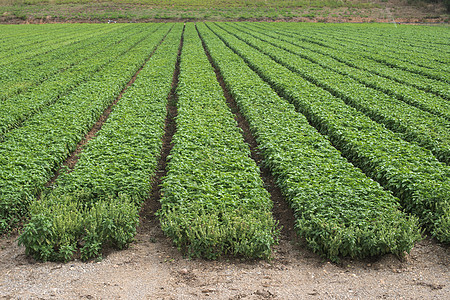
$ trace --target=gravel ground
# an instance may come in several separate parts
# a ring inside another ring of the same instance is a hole
[[[17,236],[2,238],[0,242],[0,297],[4,299],[379,299],[450,299],[449,248],[429,239],[423,240],[402,260],[390,255],[364,261],[358,260],[346,259],[336,264],[324,260],[308,250],[302,241],[291,242],[284,234],[275,251],[274,258],[270,261],[257,261],[247,262],[234,259],[223,259],[219,261],[191,260],[184,258],[163,235],[157,225],[147,230],[140,230],[135,242],[126,250],[107,253],[102,260],[86,262],[75,261],[64,264],[51,262],[40,263],[26,256],[24,247],[17,246]]]

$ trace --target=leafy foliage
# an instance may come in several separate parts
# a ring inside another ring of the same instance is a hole
[[[19,244],[25,245],[27,255],[31,255],[36,259],[44,261],[49,260],[67,261],[73,258],[74,253],[80,248],[81,258],[86,259],[100,255],[101,245],[108,245],[121,249],[133,240],[138,222],[138,207],[131,201],[123,196],[103,200],[89,206],[84,205],[79,201],[86,196],[82,190],[70,195],[57,195],[51,194],[32,205],[30,221],[19,238]]]
[[[24,122],[21,127],[6,133],[0,147],[0,232],[5,231],[19,221],[27,212],[28,206],[43,189],[46,182],[53,176],[54,172],[67,157],[69,153],[75,149],[77,144],[98,119],[110,103],[114,101],[121,91],[144,62],[146,57],[159,42],[168,30],[167,25],[161,27],[157,25],[156,31],[144,31],[131,37],[109,53],[105,51],[104,55],[114,54],[119,56],[99,72],[92,75],[89,80],[80,85],[69,93]]]
[[[301,75],[302,77],[329,92],[333,95],[341,99],[347,104],[362,112],[375,121],[383,124],[394,132],[399,132],[404,139],[417,144],[431,150],[440,161],[450,164],[450,121],[409,105],[393,97],[366,86],[349,77],[330,70],[303,58],[303,52],[288,44],[278,39],[266,37],[252,32],[250,34],[232,31],[240,38],[244,40],[249,44],[266,54],[276,61],[290,70]],[[288,51],[279,48],[286,48]]]
[[[214,72],[205,54],[201,43],[193,24],[186,24],[180,68],[179,84],[177,88],[178,101],[177,130],[173,138],[174,146],[170,155],[167,177],[163,181],[163,196],[161,200],[162,207],[159,214],[163,231],[172,239],[176,245],[190,256],[212,259],[227,254],[248,257],[270,257],[271,247],[276,241],[277,230],[270,210],[272,206],[268,193],[263,187],[263,183],[259,175],[259,169],[250,157],[250,151],[244,141],[230,110],[226,105],[222,90],[218,83]]]
[[[408,212],[417,215],[421,221],[439,241],[449,243],[448,236],[438,234],[442,232],[446,232],[446,228],[439,227],[448,223],[446,213],[450,203],[450,168],[440,162],[428,151],[413,144],[406,142],[397,135],[374,122],[362,113],[347,105],[341,100],[306,80],[301,76],[289,70],[226,31],[214,25],[214,31],[237,53],[266,81],[281,95],[285,97],[294,104],[297,110],[306,116],[309,122],[323,134],[328,136],[333,145],[339,149],[346,158],[360,168],[369,176],[391,191],[399,198],[404,209]]]
[[[83,26],[66,27],[66,31],[58,32],[53,32],[53,36],[46,35],[46,40],[33,44],[33,37],[29,37],[31,46],[20,47],[4,52],[11,55],[1,59],[2,69],[0,75],[0,84],[3,88],[0,92],[0,101],[27,90],[53,76],[76,64],[77,60],[77,52],[94,42],[95,43],[97,37],[106,34],[111,33],[111,29],[104,26],[96,28]],[[15,49],[23,51],[14,56]]]
[[[267,26],[255,25],[252,23],[246,23],[244,27],[248,32],[267,41],[274,41],[272,38],[277,40],[271,44],[286,50],[310,61],[318,64],[322,67],[349,77],[366,86],[376,89],[418,108],[444,118],[450,121],[450,103],[442,98],[430,92],[419,89],[410,85],[392,80],[384,76],[379,75],[364,68],[364,61],[368,61],[354,53],[349,54],[348,51],[337,50],[330,47],[333,42],[330,39],[326,46],[316,43],[302,35],[297,35],[284,31],[280,31],[280,26],[273,28]],[[386,65],[372,61],[373,64],[377,64],[377,69],[387,68]],[[260,32],[264,35],[255,35]],[[423,79],[426,79],[423,76],[417,75]],[[333,27],[328,29],[333,32]],[[299,31],[298,34],[305,33]],[[413,83],[414,79],[409,79]],[[436,67],[443,67],[439,65]]]
[[[445,28],[404,26],[393,31],[391,26],[377,24],[376,26],[364,24],[359,26],[356,30],[347,26],[344,30],[337,25],[326,25],[310,26],[304,31],[301,26],[293,26],[289,24],[279,24],[275,27],[267,30],[273,29],[282,36],[287,36],[301,42],[302,46],[314,45],[323,49],[329,55],[351,66],[389,79],[394,82],[400,83],[406,87],[411,86],[426,92],[430,92],[450,100],[450,90],[447,83],[405,70],[388,65],[371,57],[372,52],[378,55],[382,52],[384,56],[394,55],[397,59],[406,60],[411,63],[426,59],[421,65],[444,73],[443,69],[448,71],[449,60],[447,55],[442,55],[448,40],[448,32]],[[395,55],[396,48],[400,48],[401,52]],[[357,41],[363,38],[363,42]]]
[[[99,132],[97,137],[88,144],[73,171],[62,175],[57,181],[58,187],[46,197],[33,206],[30,222],[26,226],[20,240],[26,247],[28,253],[42,260],[69,260],[79,248],[82,260],[100,255],[103,247],[110,246],[120,249],[126,246],[133,240],[139,220],[138,212],[142,201],[148,197],[150,186],[149,180],[155,170],[161,147],[161,138],[164,133],[162,126],[166,113],[166,103],[176,59],[182,24],[174,27],[140,73],[133,85],[127,91]],[[167,31],[163,30],[151,39],[149,44],[142,48],[141,57],[147,47],[155,47]],[[61,220],[74,220],[61,226]]]
[[[128,50],[117,46],[125,39],[128,34],[138,34],[144,28],[128,28],[126,27],[113,33],[103,34],[99,37],[94,37],[75,43],[78,47],[74,50],[69,47],[62,47],[58,54],[58,59],[51,58],[45,66],[45,72],[38,72],[41,79],[46,80],[34,88],[29,87],[27,92],[23,92],[3,100],[0,109],[0,134],[3,134],[17,126],[35,113],[54,103],[60,98],[68,93],[80,84],[89,80],[93,73],[99,72],[103,67],[117,58],[117,56],[122,55]],[[49,74],[48,71],[53,68],[60,70],[55,74]],[[26,73],[28,81],[32,75]],[[16,79],[16,81],[24,82],[22,78]],[[63,64],[59,58],[65,62]]]
[[[277,183],[294,210],[298,233],[306,238],[310,247],[315,251],[333,260],[338,260],[340,256],[362,257],[378,255],[389,252],[401,255],[412,248],[414,244],[421,236],[415,218],[410,219],[398,210],[397,200],[345,160],[329,141],[308,124],[307,119],[295,111],[294,107],[281,98],[234,53],[203,25],[198,25],[200,33],[215,63],[220,70],[228,87],[239,105],[241,111],[248,121],[257,139],[264,158],[264,162],[276,177]],[[266,114],[260,112],[271,112]]]

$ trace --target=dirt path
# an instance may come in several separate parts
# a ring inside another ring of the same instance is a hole
[[[244,262],[237,260],[208,261],[184,259],[180,254],[163,235],[155,220],[147,223],[146,228],[141,227],[136,242],[127,250],[109,253],[102,261],[83,262],[77,261],[65,264],[52,262],[38,263],[26,257],[24,247],[18,247],[15,237],[0,239],[0,298],[5,299],[59,299],[63,298],[78,299],[309,299],[450,299],[449,248],[427,239],[419,243],[403,261],[389,255],[376,259],[362,261],[347,259],[337,265],[325,261],[305,248],[302,242],[292,243],[283,237],[271,262],[262,261]]]

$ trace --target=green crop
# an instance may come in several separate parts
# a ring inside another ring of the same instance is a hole
[[[337,260],[342,256],[361,257],[378,255],[391,252],[401,256],[406,251],[410,251],[414,244],[420,237],[416,220],[408,217],[398,210],[398,200],[388,193],[345,160],[326,138],[309,125],[307,119],[296,112],[294,107],[278,96],[274,91],[216,36],[203,25],[199,25],[199,31],[225,81],[257,139],[264,158],[264,162],[276,177],[277,182],[294,211],[298,233],[307,239],[309,246],[315,251],[333,260]],[[260,112],[271,112],[264,115]]]
[[[360,168],[373,179],[391,191],[398,197],[405,210],[418,216],[420,220],[439,241],[449,242],[448,235],[440,233],[447,232],[447,228],[441,228],[449,221],[448,208],[450,204],[450,168],[439,162],[429,151],[403,140],[396,134],[386,129],[355,109],[346,105],[344,101],[336,97],[271,59],[229,32],[236,32],[227,25],[227,32],[214,25],[214,30],[220,33],[220,37],[237,53],[267,82],[280,94],[293,103],[298,111],[306,116],[309,122],[323,134],[328,136],[333,145],[339,149],[347,159]]]
[[[92,76],[65,96],[60,98],[52,105],[46,107],[22,123],[20,127],[5,134],[0,149],[0,233],[19,221],[21,217],[27,214],[28,207],[39,193],[43,190],[46,183],[53,176],[54,172],[67,157],[69,153],[75,149],[78,143],[99,118],[107,107],[115,100],[121,91],[140,67],[145,61],[145,55],[150,52],[168,31],[169,26],[151,25],[153,30],[145,31],[146,25],[140,25],[139,32],[107,53],[117,58]],[[146,42],[149,38],[154,44]]]
[[[104,247],[125,248],[133,241],[139,221],[140,205],[150,197],[153,180],[166,137],[168,95],[176,90],[176,128],[161,188],[161,208],[157,213],[163,231],[183,253],[190,257],[213,259],[229,255],[248,258],[270,258],[280,230],[272,214],[273,204],[261,178],[260,171],[240,128],[218,81],[223,82],[249,125],[265,170],[270,171],[294,213],[295,229],[313,251],[334,261],[346,256],[358,258],[393,253],[402,257],[426,233],[444,243],[450,242],[450,67],[449,30],[445,27],[409,26],[385,24],[241,23],[156,24],[62,24],[3,26],[0,49],[0,234],[22,224],[20,239],[28,254],[40,260],[87,259],[101,255]],[[65,160],[83,143],[75,165],[65,168]],[[87,133],[100,122],[94,137],[83,140]],[[56,172],[60,176],[48,186]]]
[[[271,212],[272,203],[259,175],[259,169],[251,158],[249,148],[245,143],[230,110],[226,105],[224,95],[213,70],[205,54],[201,43],[193,24],[187,24],[181,58],[179,82],[177,89],[178,101],[178,114],[176,120],[177,130],[173,138],[174,147],[171,152],[168,164],[168,173],[163,182],[163,194],[160,215],[162,229],[174,242],[182,250],[190,256],[212,259],[227,254],[255,258],[259,257],[268,258],[271,254],[271,247],[276,241],[277,230]]]
[[[79,248],[82,260],[99,256],[103,247],[108,245],[120,249],[126,246],[133,240],[139,220],[138,213],[142,202],[149,197],[150,179],[155,171],[162,144],[161,139],[164,133],[162,126],[166,115],[166,104],[176,60],[182,25],[176,25],[167,33],[168,28],[164,27],[158,32],[136,53],[138,61],[164,38],[163,42],[145,65],[133,85],[126,91],[97,135],[83,151],[79,161],[73,171],[61,175],[56,182],[57,186],[52,192],[31,207],[31,219],[20,238],[20,242],[25,245],[28,253],[41,260],[70,260]],[[69,220],[65,224],[60,220]]]

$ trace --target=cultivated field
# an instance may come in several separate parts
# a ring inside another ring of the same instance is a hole
[[[4,234],[24,224],[19,239],[28,254],[39,260],[67,260],[97,258],[106,247],[122,249],[133,241],[139,221],[156,213],[163,231],[185,255],[213,259],[226,256],[250,258],[270,258],[280,233],[280,224],[289,226],[285,219],[294,218],[295,230],[311,250],[334,262],[343,257],[364,258],[390,253],[403,257],[421,238],[423,231],[443,244],[450,242],[450,122],[449,30],[444,27],[415,27],[387,25],[326,25],[275,23],[170,23],[166,24],[92,24],[1,27],[0,152],[0,228]],[[290,204],[282,215],[272,209],[276,206]],[[142,205],[155,208],[139,215]]]
[[[132,298],[194,299],[211,297],[223,299],[298,299],[310,297],[331,298],[446,298],[449,293],[448,277],[450,229],[450,32],[447,27],[399,26],[392,24],[208,23],[0,25],[0,233],[0,297],[110,298],[120,296]],[[35,263],[50,260],[70,263]]]

